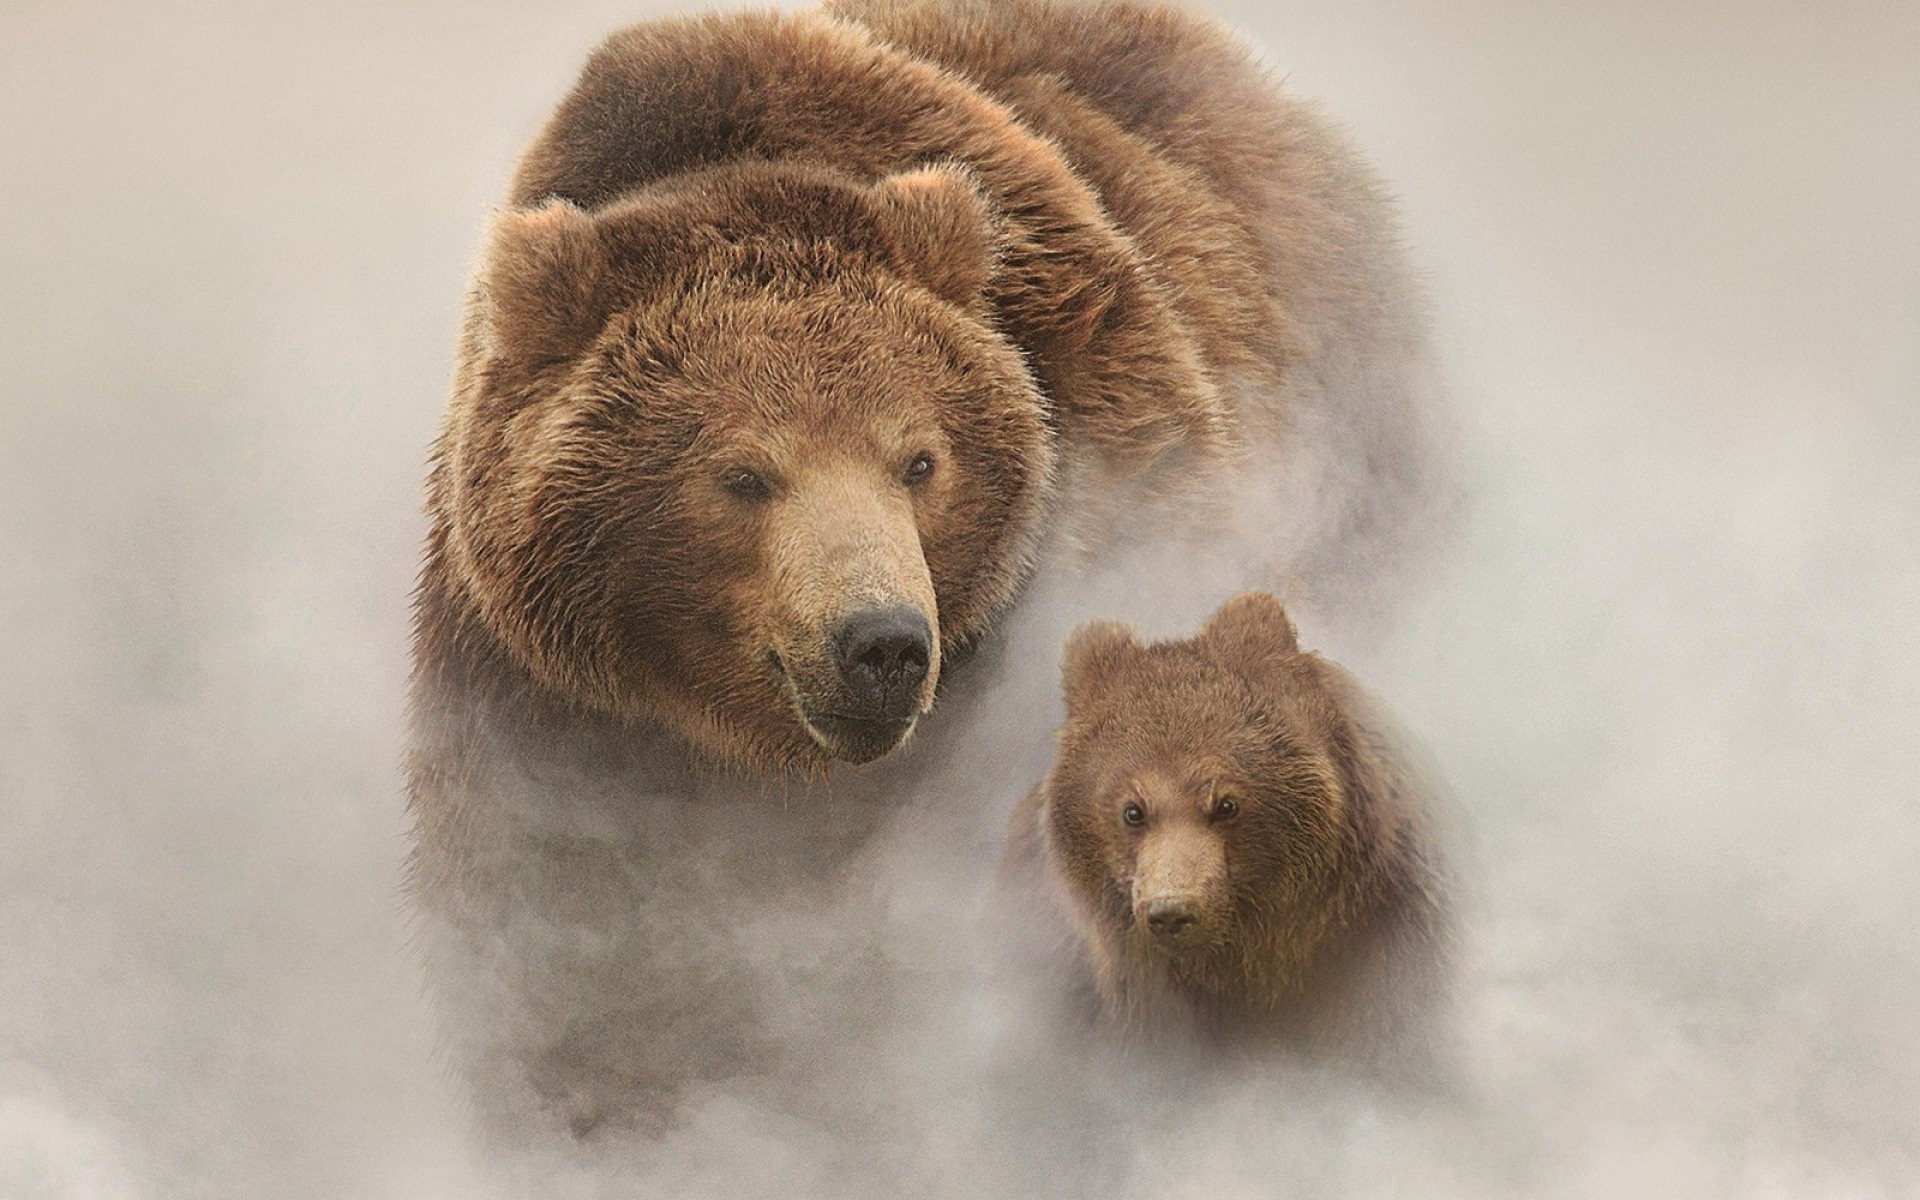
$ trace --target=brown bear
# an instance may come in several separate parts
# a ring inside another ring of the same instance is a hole
[[[1039,952],[1029,961],[1093,1003],[1099,1023],[1147,1038],[1293,1047],[1373,1065],[1424,1068],[1444,1004],[1449,920],[1430,816],[1431,783],[1385,715],[1343,669],[1301,649],[1284,607],[1270,595],[1249,592],[1226,603],[1193,638],[1144,645],[1117,622],[1093,622],[1075,631],[1062,657],[1068,714],[1050,774],[1015,808],[998,881],[996,908]]]
[[[1380,187],[1339,134],[1273,84],[1245,47],[1216,25],[1163,7],[1012,0],[929,4],[853,1],[808,12],[760,11],[648,22],[611,35],[523,157],[474,279],[427,494],[430,525],[416,607],[409,786],[415,826],[411,884],[438,993],[463,1015],[455,1051],[583,1128],[758,1061],[765,1047],[692,1052],[749,1026],[760,1001],[750,954],[674,927],[666,914],[760,898],[826,878],[886,805],[839,804],[798,830],[760,794],[747,821],[727,786],[882,758],[902,745],[1040,563],[1097,550],[1125,530],[1227,528],[1251,488],[1259,521],[1304,531],[1284,569],[1318,587],[1415,539],[1431,483],[1423,327]]]

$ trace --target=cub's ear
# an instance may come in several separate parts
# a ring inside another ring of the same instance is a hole
[[[1230,668],[1273,666],[1299,653],[1296,631],[1281,602],[1270,594],[1251,591],[1234,597],[1220,607],[1201,629],[1198,638],[1217,661]]]
[[[978,308],[995,263],[997,242],[992,211],[967,168],[952,163],[922,167],[889,175],[870,187],[879,221],[895,251],[894,265],[905,275],[925,285],[931,292],[964,309]]]
[[[526,361],[560,359],[581,350],[599,331],[614,306],[612,256],[593,216],[565,200],[553,199],[536,208],[507,210],[494,218],[480,280],[486,302],[486,334],[493,346],[506,356]]]
[[[1068,638],[1062,651],[1062,680],[1065,697],[1070,711],[1089,702],[1113,680],[1116,669],[1142,649],[1133,630],[1121,622],[1110,620],[1096,620],[1080,625]]]

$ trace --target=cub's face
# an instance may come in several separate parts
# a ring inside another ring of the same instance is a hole
[[[1069,712],[1049,786],[1048,817],[1054,857],[1089,918],[1143,954],[1190,962],[1233,953],[1246,935],[1317,874],[1316,863],[1332,852],[1341,800],[1339,777],[1326,749],[1334,713],[1318,683],[1314,661],[1299,653],[1285,613],[1273,598],[1252,593],[1229,602],[1194,639],[1143,646],[1123,627],[1104,622],[1081,628],[1069,643],[1064,669]]]
[[[711,755],[763,769],[874,759],[900,744],[931,705],[943,660],[1006,604],[1027,566],[1049,482],[1052,446],[1039,399],[1017,354],[989,328],[978,305],[985,274],[984,212],[964,178],[933,169],[864,186],[809,175],[723,176],[675,196],[590,215],[561,205],[507,218],[483,281],[474,370],[449,429],[443,485],[469,587],[491,625],[541,679],[588,706],[669,724]]]

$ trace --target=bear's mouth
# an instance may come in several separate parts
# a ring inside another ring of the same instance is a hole
[[[778,651],[770,649],[767,653],[768,663],[783,682],[796,713],[811,739],[832,758],[858,765],[876,760],[901,745],[917,723],[918,713],[904,717],[859,715],[816,706],[808,701]]]
[[[860,718],[831,713],[809,711],[803,706],[801,712],[803,720],[815,741],[836,758],[857,764],[870,762],[881,757],[901,744],[910,733],[916,722],[914,718],[901,720]]]

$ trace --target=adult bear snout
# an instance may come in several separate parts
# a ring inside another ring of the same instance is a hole
[[[928,673],[932,651],[932,632],[926,617],[915,607],[903,605],[859,610],[841,620],[829,635],[833,655],[842,683],[859,716],[904,720],[917,715],[921,708],[920,688]]]

